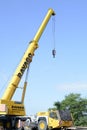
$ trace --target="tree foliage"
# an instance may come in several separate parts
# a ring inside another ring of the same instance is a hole
[[[54,103],[54,108],[52,109],[56,109],[60,110],[58,109],[65,110],[67,109],[70,110],[71,113],[73,118],[74,124],[74,125],[79,126],[87,126],[87,99],[85,98],[81,98],[81,95],[79,94],[74,94],[72,93],[67,96],[65,96],[65,99],[60,102],[59,101],[55,102]]]

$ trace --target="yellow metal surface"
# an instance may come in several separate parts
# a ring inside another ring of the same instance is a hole
[[[26,115],[25,111],[24,104],[20,104],[22,103],[12,101],[0,100],[0,104],[6,105],[6,106],[8,110],[4,112],[0,111],[0,115],[3,115],[1,114],[6,115],[11,115],[24,116]]]
[[[69,127],[73,125],[73,122],[71,121],[61,121],[61,126],[65,126]]]
[[[48,125],[47,123],[49,129],[50,128],[56,128],[67,127],[71,127],[73,125],[73,121],[65,121],[61,120],[59,113],[58,115],[58,110],[56,111],[57,110],[52,110],[50,111],[42,112],[38,112],[37,115],[39,117],[46,117],[47,121]],[[42,126],[43,126],[43,125],[42,124]]]
[[[38,111],[37,116],[45,116],[43,115],[48,116],[49,114],[49,112],[39,112]]]
[[[54,128],[59,128],[60,127],[59,120],[57,119],[53,119],[49,117],[48,126]]]
[[[55,15],[55,13],[53,9],[49,9],[43,21],[36,34],[34,38],[34,42],[35,40],[37,43],[40,38],[49,20],[52,15]]]
[[[39,129],[44,129],[45,127],[45,125],[42,121],[39,126],[41,128]]]
[[[32,59],[34,55],[35,50],[38,48],[38,42],[48,22],[51,16],[55,14],[55,12],[51,9],[49,9],[43,21],[36,34],[33,40],[30,42],[28,47],[24,54],[24,55],[21,60],[18,66],[11,79],[7,87],[7,88],[4,93],[0,101],[0,104],[5,104],[7,106],[8,110],[9,111],[4,112],[0,111],[0,114],[5,115],[3,114],[12,115],[25,115],[25,111],[23,101],[24,103],[24,101],[25,89],[23,95],[22,96],[22,102],[20,103],[16,103],[18,102],[11,101],[14,94],[16,90],[16,88],[17,88],[24,73],[28,66],[32,61]],[[26,85],[25,83],[25,88],[26,90]]]
[[[2,97],[2,99],[7,100],[11,100],[17,87],[18,87],[18,85],[26,69],[31,62],[32,60],[32,58],[34,55],[35,50],[38,48],[38,42],[47,24],[51,16],[55,14],[55,12],[51,9],[49,9],[43,21],[36,34],[34,38],[30,43],[26,51],[25,52],[25,53],[16,70],[10,82],[7,87],[7,88]]]

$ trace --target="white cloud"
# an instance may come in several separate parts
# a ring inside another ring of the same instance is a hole
[[[57,85],[56,88],[59,94],[60,92],[62,95],[66,95],[72,93],[78,93],[82,95],[82,96],[86,96],[87,98],[87,91],[86,93],[87,89],[87,83],[76,82],[74,83],[66,83]]]

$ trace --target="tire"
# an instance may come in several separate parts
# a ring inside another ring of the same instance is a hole
[[[40,120],[38,124],[38,130],[47,130],[47,125],[46,121],[42,120]]]

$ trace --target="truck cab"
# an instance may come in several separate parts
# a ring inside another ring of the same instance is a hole
[[[56,129],[71,127],[73,124],[72,118],[70,113],[67,109],[66,111],[60,110],[50,110],[52,111],[42,112],[38,112],[37,115],[38,126],[38,130],[54,129],[58,128]]]

